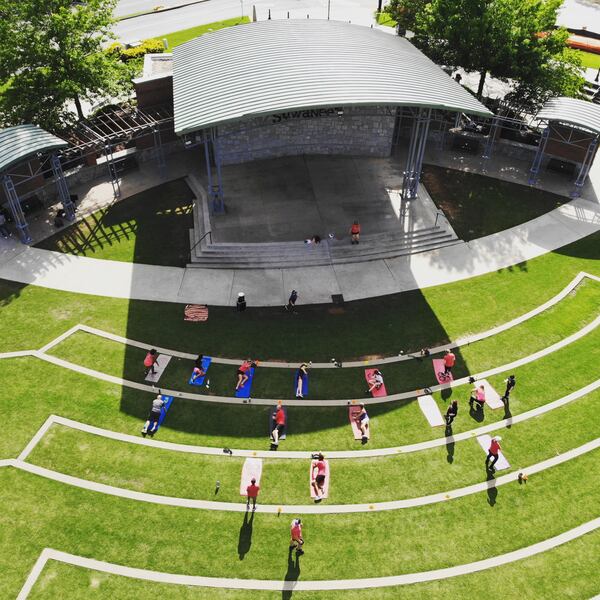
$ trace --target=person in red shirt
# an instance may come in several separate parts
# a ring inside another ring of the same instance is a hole
[[[236,391],[245,384],[248,379],[248,372],[252,365],[252,361],[249,357],[241,364],[237,371],[238,379],[236,387]]]
[[[285,412],[281,403],[280,402],[276,410],[273,414],[272,418],[274,427],[273,426],[272,435],[273,443],[275,446],[278,445],[280,436],[283,432],[285,428],[286,422],[286,417]]]
[[[311,466],[312,473],[311,484],[316,494],[315,502],[319,502],[323,499],[326,474],[326,465],[323,454],[319,453],[316,460],[313,460]]]
[[[452,369],[455,364],[456,358],[454,353],[446,349],[444,357],[444,375],[451,374]]]
[[[154,365],[159,363],[157,362],[158,355],[156,349],[151,349],[146,355],[144,360],[145,374],[146,377],[150,372],[153,374],[155,373]]]
[[[360,233],[361,231],[361,227],[358,220],[355,220],[352,225],[350,229],[351,239],[351,244],[359,244]]]
[[[298,556],[304,554],[303,548],[304,542],[302,535],[302,524],[301,519],[294,519],[291,524],[290,532],[291,534],[291,540],[289,548],[291,552],[295,548]]]
[[[256,502],[258,494],[260,490],[260,486],[256,485],[256,479],[252,477],[251,484],[246,488],[247,496],[247,511],[250,506],[250,499],[253,503],[252,511],[256,510]]]
[[[486,468],[491,471],[495,471],[494,465],[495,465],[499,458],[499,452],[501,451],[501,447],[499,443],[501,440],[501,436],[496,436],[492,438],[486,459]]]

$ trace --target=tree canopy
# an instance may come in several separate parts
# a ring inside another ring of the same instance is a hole
[[[76,118],[67,103],[75,106],[79,119],[83,117],[81,101],[116,94],[126,80],[127,70],[115,54],[103,51],[103,46],[111,39],[112,13],[117,0],[88,0],[83,3],[74,3],[69,0],[0,0],[0,81],[4,83],[0,91],[0,119],[5,127],[27,122],[36,124],[53,131]]]
[[[503,80],[513,79],[517,85],[512,97],[522,95],[523,102],[538,103],[553,95],[577,95],[583,81],[577,69],[580,63],[577,54],[566,47],[568,31],[555,28],[557,13],[563,0],[392,0],[385,10],[397,21],[400,30],[412,30],[415,34],[413,42],[437,63],[455,68],[461,67],[468,72],[480,72],[477,96],[481,98],[487,74]]]

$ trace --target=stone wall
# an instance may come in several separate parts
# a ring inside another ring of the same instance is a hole
[[[261,159],[308,154],[358,155],[364,156],[385,157],[391,154],[394,119],[385,108],[358,108],[337,108],[291,111],[252,119],[242,123],[220,126],[218,133],[222,165],[235,164]]]

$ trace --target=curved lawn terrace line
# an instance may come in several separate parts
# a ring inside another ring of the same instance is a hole
[[[459,386],[469,383],[469,378],[481,379],[514,369],[539,359],[565,347],[583,337],[595,329],[600,325],[600,316],[597,316],[594,320],[575,333],[554,344],[525,357],[497,367],[475,374],[465,376],[448,383],[429,386],[427,394]],[[28,354],[61,367],[111,383],[156,394],[157,386],[138,383],[81,366],[40,351],[32,351]],[[378,404],[413,398],[424,394],[425,390],[422,389],[373,398],[322,400],[285,400],[287,406],[315,407],[336,406],[342,406],[361,402],[367,404]],[[230,404],[251,404],[271,406],[276,402],[277,398],[253,398],[249,399],[223,396],[214,396],[184,392],[164,388],[160,388],[163,394],[190,400]]]
[[[436,570],[385,577],[358,579],[307,581],[287,581],[222,578],[173,574],[130,567],[79,556],[47,548],[42,551],[16,600],[26,600],[30,592],[48,560],[54,560],[67,564],[101,572],[154,582],[201,587],[255,590],[290,591],[345,590],[376,588],[406,585],[450,578],[482,571],[528,558],[547,551],[594,531],[600,527],[600,517],[553,537],[524,548],[486,559],[461,565]]]
[[[538,315],[559,303],[586,278],[600,282],[600,278],[585,272],[579,272],[567,286],[551,299],[528,312],[505,323],[492,328],[486,331],[464,337],[444,345],[435,347],[429,349],[432,355],[440,353],[446,349],[457,348],[491,337],[514,327]],[[145,350],[151,347],[156,349],[159,354],[164,354],[187,360],[195,360],[197,355],[147,344],[82,324],[78,324],[39,350],[44,353],[71,335],[79,331]],[[380,359],[352,361],[344,362],[341,368],[353,368],[368,365],[378,365],[394,363],[414,359],[409,353]],[[281,361],[260,361],[260,368],[296,368],[299,363],[293,363]],[[212,357],[213,362],[220,364],[239,365],[243,359],[237,359]],[[330,362],[324,363],[314,362],[311,367],[318,369],[337,368]]]
[[[352,459],[378,457],[421,451],[465,440],[511,426],[541,415],[566,405],[600,388],[600,378],[590,384],[562,398],[512,417],[454,435],[436,438],[422,442],[401,446],[364,450],[332,451],[322,450],[329,459]],[[52,414],[42,426],[34,438],[36,444],[53,423],[84,432],[120,441],[164,450],[195,454],[223,456],[222,448],[182,444],[145,438],[101,428]],[[231,449],[232,455],[240,457],[255,457],[265,459],[311,459],[312,451],[279,451],[275,453],[269,450]],[[33,448],[30,442],[19,458],[23,461]]]
[[[517,480],[520,474],[516,471],[497,478],[450,491],[414,498],[392,501],[369,503],[328,505],[318,504],[294,505],[277,505],[257,504],[256,512],[272,514],[331,514],[376,512],[418,507],[458,498],[485,491]],[[14,459],[6,465],[49,479],[72,486],[108,495],[155,504],[194,509],[231,512],[247,512],[246,503],[219,502],[195,499],[173,497],[135,491],[92,481],[72,476],[26,462],[20,459]],[[537,473],[569,461],[600,447],[600,437],[587,443],[541,462],[521,469],[529,475]]]

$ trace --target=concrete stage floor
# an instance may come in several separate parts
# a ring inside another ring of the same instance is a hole
[[[327,156],[298,156],[272,159],[223,167],[222,174],[226,213],[210,216],[213,242],[242,243],[298,241],[318,235],[325,239],[330,232],[338,239],[346,237],[354,219],[360,220],[363,235],[387,232],[409,231],[433,226],[437,209],[428,197],[401,205],[400,195],[405,157],[378,158]]]

